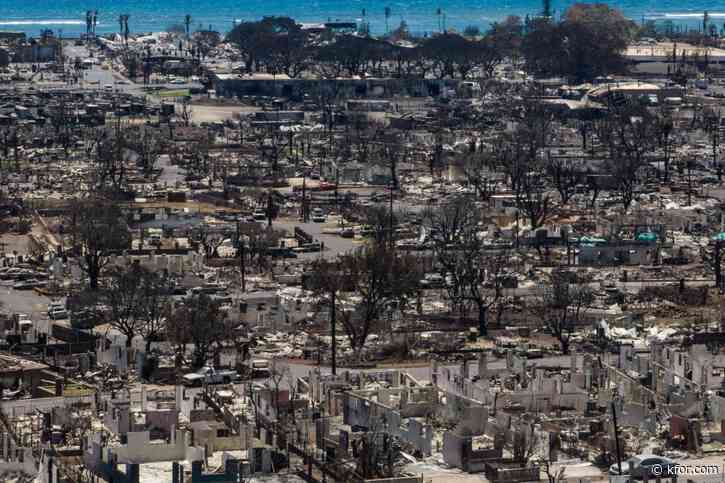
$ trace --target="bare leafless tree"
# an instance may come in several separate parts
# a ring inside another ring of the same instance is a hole
[[[79,265],[89,278],[89,286],[91,290],[97,290],[99,277],[109,260],[109,256],[115,251],[126,248],[130,245],[130,235],[119,206],[101,198],[75,199],[69,207],[66,222],[72,238],[72,249],[78,257]]]
[[[142,273],[140,282],[142,293],[140,319],[142,321],[139,332],[145,341],[146,349],[146,354],[150,352],[151,343],[158,340],[164,334],[166,323],[172,312],[171,291],[170,281],[166,274],[148,271]]]
[[[279,246],[280,240],[286,236],[284,230],[279,230],[255,222],[251,223],[244,223],[240,224],[240,234],[245,237],[245,250],[250,262],[254,264],[260,272],[269,268],[269,249]]]
[[[376,244],[394,243],[395,235],[395,228],[400,220],[405,218],[401,213],[391,212],[389,208],[383,205],[375,205],[362,208],[362,219],[369,230],[373,241]]]
[[[575,193],[577,185],[582,181],[581,171],[575,160],[569,158],[552,156],[550,151],[548,151],[545,163],[545,170],[549,179],[559,194],[562,205],[566,205]]]
[[[544,470],[547,476],[548,483],[559,483],[563,481],[566,481],[565,477],[566,467],[562,466],[557,468],[553,466],[554,465],[546,460],[543,464]]]
[[[143,277],[142,272],[146,270],[135,263],[127,267],[113,267],[109,272],[107,282],[99,293],[99,300],[108,308],[107,317],[107,323],[126,337],[126,346],[130,347],[134,337],[141,332],[144,293],[141,281]]]
[[[593,294],[589,286],[570,284],[564,272],[553,272],[551,286],[547,290],[544,297],[543,317],[545,323],[555,338],[559,341],[561,349],[564,354],[569,354],[571,335],[580,323],[593,302]]]
[[[350,282],[342,268],[340,260],[335,260],[319,259],[312,264],[308,286],[316,296],[320,298],[320,306],[327,306],[327,310],[329,311],[331,339],[331,364],[332,374],[336,374],[337,360],[337,342],[336,338],[337,330],[337,321],[341,311],[338,301],[341,293],[350,289]]]
[[[358,448],[358,457],[356,463],[356,473],[364,480],[382,478],[390,478],[394,476],[393,472],[394,462],[397,458],[397,451],[394,446],[393,438],[386,430],[387,423],[383,417],[374,419],[373,423],[355,444]]]
[[[420,277],[416,260],[409,254],[398,253],[387,244],[373,244],[340,257],[340,268],[347,280],[349,290],[343,294],[356,308],[352,311],[342,313],[341,322],[355,356],[359,359],[369,335],[382,320],[382,316],[395,305],[402,308],[415,295]]]
[[[511,264],[510,256],[488,248],[485,244],[480,232],[480,210],[472,199],[466,196],[455,198],[427,214],[430,222],[436,260],[449,277],[449,283],[447,287],[449,299],[461,309],[467,304],[473,304],[477,310],[480,336],[486,336],[488,327],[487,318],[489,309],[501,299],[505,272]]]
[[[514,431],[513,451],[513,459],[524,467],[536,454],[540,441],[537,433],[533,424],[523,425]]]
[[[544,176],[541,170],[536,169],[528,171],[522,175],[515,191],[517,206],[520,211],[525,215],[533,231],[546,223],[552,214],[553,202],[544,182]]]
[[[640,176],[646,163],[646,156],[651,153],[658,138],[658,123],[652,113],[642,106],[631,103],[622,106],[612,102],[609,106],[609,111],[607,116],[599,122],[597,129],[598,135],[608,152],[609,158],[607,165],[607,170],[614,178],[617,192],[621,197],[623,208],[627,211],[634,198],[635,190],[642,180]]]
[[[482,201],[488,201],[491,195],[495,193],[496,183],[495,172],[493,168],[495,164],[495,158],[492,152],[477,152],[468,154],[463,163],[462,170],[468,184],[474,188],[476,196]]]
[[[173,311],[167,322],[167,334],[177,349],[177,358],[182,360],[187,345],[192,344],[194,348],[191,362],[192,368],[200,368],[215,358],[229,338],[235,324],[228,318],[226,313],[222,310],[219,302],[204,294],[190,296],[185,300],[182,306]]]
[[[203,248],[207,258],[218,258],[218,250],[221,246],[227,237],[231,236],[231,234],[224,231],[216,230],[205,224],[201,224],[196,228],[195,233],[196,238]]]
[[[47,246],[40,240],[34,236],[28,236],[27,248],[28,254],[34,260],[38,263],[42,263],[45,256],[48,252]]]
[[[152,130],[144,128],[141,128],[137,131],[128,134],[134,135],[128,147],[138,156],[137,164],[141,166],[144,174],[149,175],[153,171],[155,163],[158,157],[165,149],[165,140],[156,132]]]
[[[193,116],[193,109],[189,101],[185,99],[181,104],[181,111],[179,115],[184,125],[184,126],[188,127],[191,123]]]

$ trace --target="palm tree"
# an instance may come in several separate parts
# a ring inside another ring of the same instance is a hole
[[[190,25],[192,18],[191,20],[191,15],[187,14],[185,17],[184,23],[185,25],[187,41],[189,39],[190,33]]]
[[[361,12],[362,19],[360,29],[359,29],[361,33],[363,33],[367,36],[369,36],[370,32],[369,23],[366,18],[366,10],[364,7]]]
[[[438,24],[438,30],[441,31],[441,18],[442,12],[441,8],[437,8],[436,12]]]
[[[389,31],[389,19],[391,14],[391,10],[390,7],[385,7],[384,11],[386,27],[386,33],[390,32]]]
[[[119,19],[120,34],[123,38],[127,46],[128,42],[129,31],[128,22],[130,16],[129,14],[120,14]]]
[[[707,35],[708,26],[709,20],[709,16],[708,11],[704,11],[703,16],[703,34]]]
[[[551,0],[543,0],[543,5],[542,16],[546,18],[551,18],[552,16],[551,4]]]

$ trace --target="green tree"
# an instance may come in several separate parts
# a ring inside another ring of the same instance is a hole
[[[479,27],[475,25],[469,25],[464,29],[463,33],[465,37],[473,38],[478,37],[481,33],[481,31]]]
[[[626,67],[626,62],[623,54],[636,29],[636,24],[624,17],[621,11],[611,8],[605,4],[575,4],[566,10],[562,24],[564,35],[566,36],[565,47],[568,62],[567,73],[580,80],[589,79],[601,75],[622,72]]]
[[[288,17],[265,17],[260,21],[239,23],[227,36],[227,40],[235,45],[239,50],[248,72],[257,71],[262,64],[271,73],[283,72],[291,77],[296,77],[307,67],[310,51],[307,35],[295,21]]]
[[[591,79],[597,76],[621,72],[626,69],[626,62],[623,55],[628,43],[636,31],[636,25],[624,17],[620,11],[611,8],[605,4],[574,4],[566,11],[561,22],[555,22],[548,18],[541,18],[531,21],[522,46],[522,50],[529,70],[540,74],[569,76],[578,81]]]
[[[494,22],[486,35],[486,39],[498,50],[500,56],[515,59],[519,58],[524,32],[524,25],[520,17],[516,16],[509,16],[501,22]]]
[[[552,0],[543,0],[542,16],[546,18],[550,18],[552,16],[551,1]]]
[[[528,23],[527,32],[522,41],[521,50],[528,72],[547,75],[558,75],[564,72],[566,64],[564,38],[560,25],[547,18],[535,18]]]
[[[460,35],[452,33],[444,33],[427,39],[420,47],[422,55],[431,62],[434,71],[439,78],[455,78],[457,73],[461,78],[466,78],[468,74],[481,64],[485,56],[499,57],[498,49],[490,49],[491,45],[487,41],[478,42],[469,40]]]

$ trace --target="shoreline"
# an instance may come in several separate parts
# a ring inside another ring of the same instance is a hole
[[[613,2],[608,5],[622,11],[627,18],[640,25],[644,22],[653,22],[657,25],[669,23],[676,27],[697,28],[702,24],[703,12],[707,11],[711,22],[720,28],[725,28],[725,6],[709,10],[707,8],[686,10],[681,8],[672,11],[652,12],[637,12]],[[42,29],[50,29],[58,35],[71,40],[80,38],[85,32],[85,20],[81,17],[48,18],[48,15],[36,18],[13,18],[11,14],[5,15],[0,10],[0,32],[23,32],[29,37],[37,36]],[[461,9],[446,11],[444,21],[446,29],[460,32],[468,26],[475,25],[484,30],[489,28],[493,23],[504,20],[508,15],[535,17],[537,13],[536,2],[532,2],[531,9],[512,8],[507,11],[498,11],[498,9]],[[337,14],[326,17],[324,13],[313,17],[309,14],[296,15],[292,13],[286,14],[300,23],[355,22],[359,25],[365,22],[369,23],[371,34],[378,36],[386,34],[386,21],[382,13],[375,12],[363,18],[357,13],[351,12],[345,15]],[[391,16],[388,23],[390,31],[398,27],[401,21],[405,21],[411,34],[418,36],[437,33],[443,24],[433,12],[424,15],[419,12],[401,12]],[[237,22],[258,20],[265,16],[283,16],[282,12],[270,11],[247,16],[231,15],[227,17],[202,15],[195,18],[195,30],[209,27],[224,34],[228,33]],[[139,12],[131,13],[129,25],[132,36],[167,31],[170,26],[182,22],[174,17],[152,22],[144,21]],[[100,19],[97,30],[99,36],[111,35],[118,32],[117,22],[110,13],[99,12]],[[143,12],[149,16],[154,14],[158,6]],[[563,13],[555,8],[554,17],[558,17]]]

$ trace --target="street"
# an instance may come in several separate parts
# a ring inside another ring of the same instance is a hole
[[[13,282],[5,282],[0,285],[0,301],[9,313],[20,313],[29,315],[33,320],[43,319],[47,318],[47,307],[51,300],[50,298],[38,294],[32,290],[15,290],[11,287]]]

